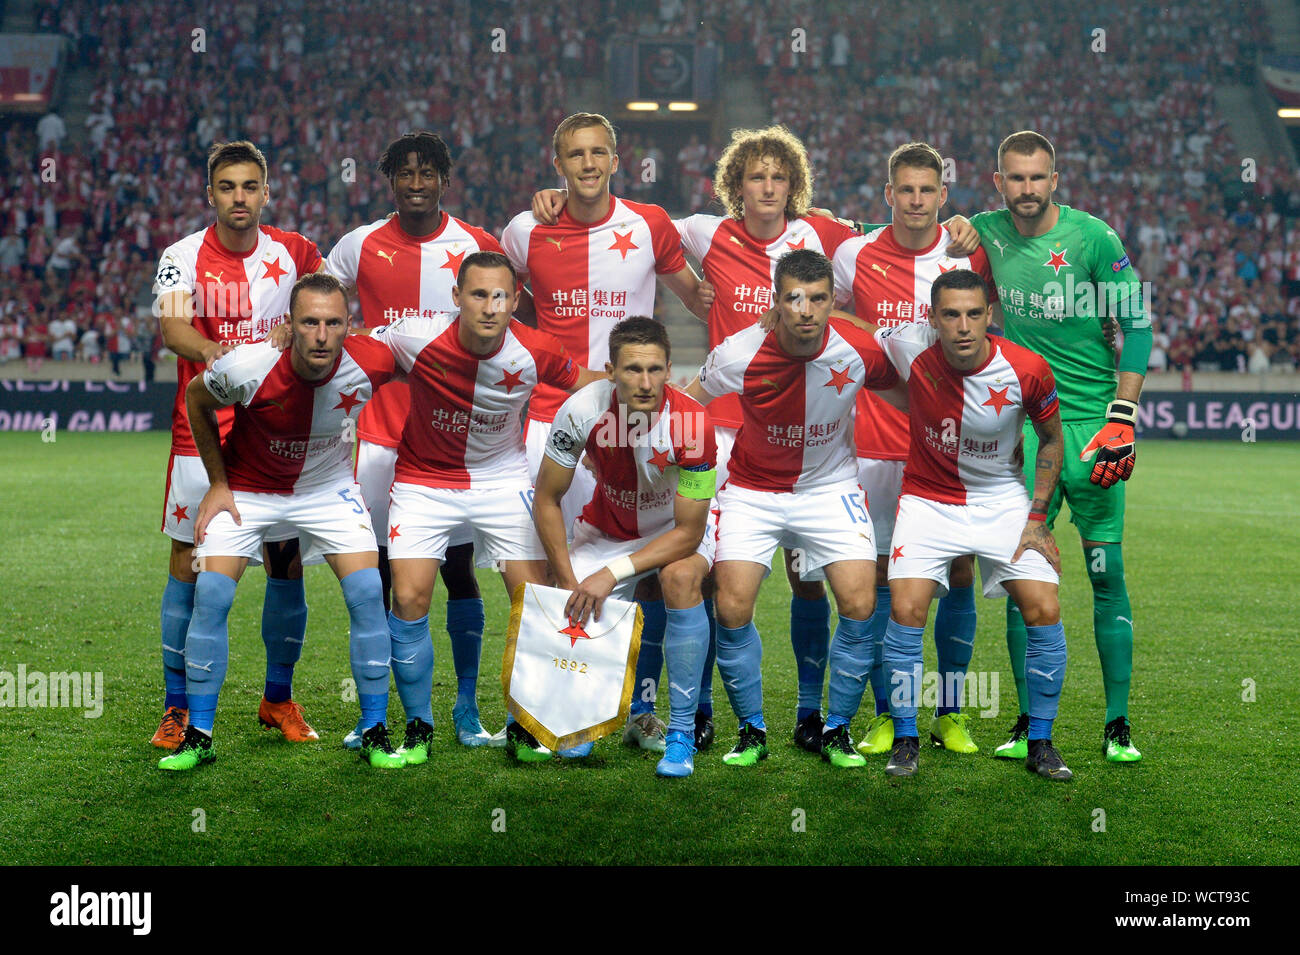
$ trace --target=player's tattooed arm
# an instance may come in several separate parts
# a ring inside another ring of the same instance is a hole
[[[186,389],[186,405],[193,438],[209,480],[209,489],[202,499],[195,522],[195,543],[202,543],[209,523],[219,512],[228,511],[238,525],[242,522],[229,487],[220,445],[219,428],[216,415],[217,409],[226,405],[209,391],[202,375],[192,378]]]
[[[1035,550],[1042,554],[1056,571],[1060,572],[1060,554],[1053,537],[1046,525],[1048,507],[1059,481],[1063,459],[1064,441],[1059,412],[1042,422],[1032,422],[1040,444],[1035,458],[1034,489],[1030,510],[1013,562],[1027,549]]]

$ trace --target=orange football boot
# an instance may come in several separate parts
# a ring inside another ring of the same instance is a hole
[[[304,720],[302,705],[290,700],[279,703],[271,703],[263,696],[259,709],[258,720],[264,728],[278,728],[288,741],[295,742],[302,742],[318,740],[320,735]]]
[[[173,706],[167,708],[159,727],[150,742],[153,746],[170,750],[174,750],[178,748],[185,737],[188,721],[188,710]]]

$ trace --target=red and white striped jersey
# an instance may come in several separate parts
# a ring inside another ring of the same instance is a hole
[[[710,215],[697,214],[673,222],[680,234],[683,247],[700,261],[704,276],[715,288],[715,298],[708,317],[709,348],[715,348],[727,337],[756,322],[773,304],[775,268],[780,257],[791,250],[808,248],[832,257],[842,243],[856,235],[853,230],[828,217],[807,217],[788,221],[782,234],[769,242],[754,238],[746,229],[743,221]],[[727,394],[712,403],[708,410],[716,425],[738,429],[742,421],[738,398]]]
[[[403,316],[375,330],[370,337],[391,349],[398,367],[406,372],[411,394],[411,412],[404,427],[395,465],[395,480],[440,488],[528,487],[529,481],[520,420],[523,405],[540,382],[561,389],[571,388],[578,379],[579,369],[555,337],[512,320],[497,351],[487,356],[472,355],[460,342],[458,316],[446,314],[433,317]]]
[[[337,485],[351,485],[355,424],[360,409],[395,372],[391,352],[366,337],[348,335],[332,374],[319,381],[304,380],[291,368],[292,347],[281,352],[266,342],[238,346],[202,374],[204,383],[211,395],[233,407],[234,422],[222,451],[231,490],[284,494]]]
[[[356,229],[343,236],[325,260],[325,268],[347,286],[356,286],[365,327],[375,328],[403,314],[426,315],[456,311],[451,292],[465,255],[480,251],[502,252],[499,242],[487,232],[444,213],[440,227],[428,235],[415,237],[402,230],[397,217],[382,219]],[[397,448],[410,406],[409,386],[401,380],[385,386],[365,408],[358,426],[358,436],[369,442],[386,447]]]
[[[678,236],[667,213],[661,207],[611,197],[610,215],[596,223],[578,223],[565,208],[554,226],[540,225],[529,211],[517,215],[502,233],[502,245],[521,278],[530,281],[538,328],[557,337],[578,364],[600,370],[608,359],[608,337],[614,325],[628,316],[654,316],[656,274],[672,274],[687,268]],[[549,423],[566,397],[564,393],[543,385],[536,390],[528,412],[530,419]]]
[[[927,324],[912,323],[878,331],[875,337],[908,385],[911,441],[901,492],[951,504],[992,503],[1025,496],[1023,471],[1013,461],[1027,412],[1033,421],[1042,422],[1060,411],[1055,382],[1045,358],[1000,336],[989,336],[990,354],[981,366],[967,373],[953,368],[943,354],[937,331]]]
[[[168,247],[161,256],[153,288],[156,298],[179,291],[190,294],[194,305],[193,327],[201,335],[214,342],[235,344],[261,341],[289,310],[290,293],[298,278],[319,269],[322,259],[315,244],[298,233],[283,231],[270,226],[260,226],[257,245],[247,253],[232,252],[220,242],[214,225],[185,237]],[[204,371],[204,364],[177,357],[178,388],[172,415],[172,454],[197,456],[186,412],[184,392],[190,380]],[[217,414],[223,440],[234,419],[234,410],[224,409]]]
[[[928,320],[932,282],[941,274],[956,268],[975,270],[985,281],[992,302],[998,298],[987,256],[981,247],[972,256],[949,256],[947,250],[952,238],[946,228],[940,224],[935,243],[926,249],[912,250],[897,243],[892,226],[887,225],[843,243],[833,258],[837,304],[842,305],[851,299],[856,316],[883,327]],[[854,424],[858,456],[875,459],[906,461],[908,456],[908,416],[864,390],[859,397],[859,413]]]
[[[820,350],[814,357],[792,357],[779,346],[776,335],[755,324],[730,337],[710,353],[699,375],[702,387],[712,395],[739,394],[743,419],[730,457],[728,482],[751,489],[776,492],[800,492],[858,479],[852,443],[852,419],[856,394],[861,388],[888,389],[898,383],[898,374],[870,335],[850,323],[831,318]]]
[[[716,444],[709,414],[695,399],[667,384],[659,411],[638,429],[636,417],[629,419],[626,407],[619,405],[613,381],[595,381],[570,396],[555,415],[545,454],[565,468],[576,469],[585,450],[594,469],[597,487],[594,495],[581,512],[583,519],[613,539],[627,540],[663,534],[675,524],[674,504],[679,468],[708,471],[716,467]]]

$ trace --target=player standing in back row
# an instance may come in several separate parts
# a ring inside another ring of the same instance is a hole
[[[424,317],[456,311],[451,293],[463,257],[478,251],[502,251],[498,242],[489,233],[446,214],[439,204],[450,183],[453,162],[444,141],[430,132],[412,132],[389,143],[379,163],[379,172],[388,180],[398,215],[367,224],[344,235],[329,254],[324,267],[347,285],[356,286],[366,327],[373,328],[410,313]],[[473,567],[473,547],[468,530],[450,541],[439,573],[447,589],[446,620],[458,685],[452,721],[458,741],[466,746],[505,745],[504,735],[490,736],[480,724],[476,693],[485,615]],[[398,448],[410,408],[409,384],[397,380],[382,387],[360,414],[356,428],[359,440],[356,475],[375,527],[388,528],[388,503]],[[386,537],[379,541],[379,564],[387,609],[391,581]],[[360,745],[360,734],[354,730],[344,745]]]
[[[209,363],[238,344],[261,341],[287,312],[292,288],[299,277],[319,270],[322,261],[315,244],[303,236],[259,224],[261,213],[269,198],[266,159],[254,143],[240,141],[214,145],[209,153],[207,198],[217,222],[172,244],[162,254],[153,287],[164,345],[177,354],[178,388],[173,410],[171,456],[169,460],[162,531],[171,538],[170,575],[163,594],[161,624],[165,686],[164,717],[152,741],[155,746],[173,750],[183,741],[189,716],[183,646],[193,612],[198,571],[194,556],[194,521],[209,483],[191,433],[185,402],[186,386]],[[291,742],[318,739],[292,698],[292,674],[304,644],[307,615],[298,545],[292,532],[270,531],[261,554],[268,577],[262,616],[262,636],[267,652],[266,682],[258,716],[264,726],[279,728]],[[223,441],[235,419],[232,409],[224,409],[216,416]]]
[[[1065,439],[1064,468],[1047,514],[1050,528],[1064,501],[1069,502],[1072,522],[1078,526],[1094,597],[1094,632],[1101,663],[1106,700],[1103,751],[1108,762],[1135,762],[1142,757],[1131,741],[1128,707],[1133,651],[1133,615],[1124,576],[1122,545],[1126,481],[1134,469],[1137,410],[1153,337],[1139,285],[1121,241],[1104,221],[1051,200],[1058,181],[1052,143],[1037,132],[1023,131],[1007,137],[999,147],[995,182],[1007,209],[977,214],[972,221],[988,255],[997,285],[1006,337],[1046,357],[1057,380]],[[1028,692],[1025,676],[1026,625],[1014,606],[1008,605],[1007,639],[1022,712],[1009,741],[994,752],[1009,759],[1025,756]],[[1117,319],[1125,337],[1117,374],[1112,350],[1098,316]],[[1037,436],[1025,430],[1026,480],[1032,484]]]

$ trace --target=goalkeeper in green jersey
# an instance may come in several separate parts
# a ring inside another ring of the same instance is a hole
[[[1107,700],[1102,750],[1111,762],[1136,762],[1142,756],[1132,743],[1127,713],[1133,654],[1133,615],[1125,583],[1122,554],[1125,484],[1134,469],[1137,409],[1152,344],[1152,332],[1137,279],[1120,239],[1102,220],[1051,200],[1058,181],[1052,144],[1038,132],[1021,131],[1006,138],[999,147],[995,184],[1006,204],[1005,210],[977,214],[971,222],[988,256],[998,291],[1006,337],[1046,357],[1056,379],[1066,446],[1060,482],[1050,504],[1047,520],[1051,528],[1064,500],[1079,531],[1094,597],[1094,630]],[[1018,690],[1020,714],[1009,741],[995,750],[996,757],[1025,758],[1029,720],[1025,667],[1026,629],[1019,611],[1008,603],[1007,642]],[[1117,375],[1113,353],[1104,325],[1115,319],[1125,334]],[[1027,483],[1032,484],[1038,439],[1026,428],[1024,457]],[[962,242],[960,223],[948,223],[956,246]]]

